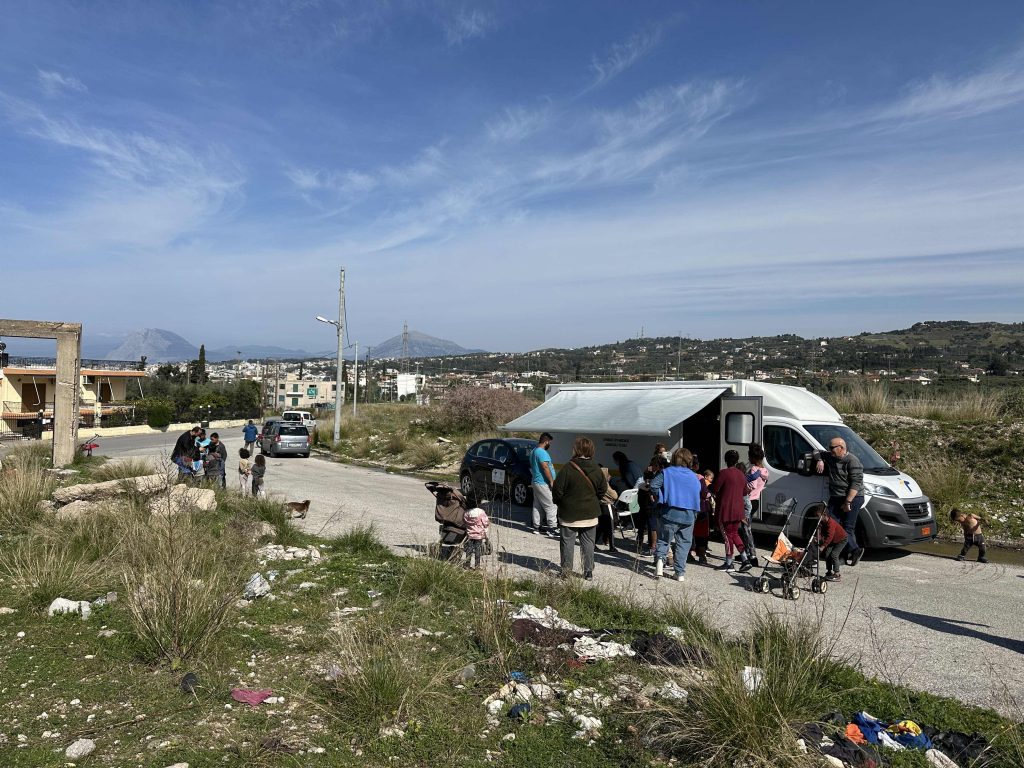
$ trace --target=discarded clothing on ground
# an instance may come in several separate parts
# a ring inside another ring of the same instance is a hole
[[[568,630],[582,634],[589,633],[589,629],[579,626],[560,618],[557,610],[549,606],[542,608],[529,604],[524,604],[511,615],[511,619],[531,619],[549,628]]]
[[[600,640],[590,637],[580,637],[574,642],[573,650],[577,658],[591,660],[609,659],[619,656],[634,656],[635,652],[631,647],[614,641]]]
[[[818,747],[822,754],[836,758],[855,768],[878,768],[889,764],[871,744],[858,745],[841,735],[837,735],[831,739],[824,739]]]
[[[521,618],[514,620],[511,627],[513,635],[517,641],[529,643],[536,646],[549,648],[556,647],[565,643],[571,643],[584,634],[573,630],[548,627],[535,619]]]
[[[639,635],[632,641],[631,646],[636,653],[638,659],[653,665],[665,666],[703,665],[707,659],[707,654],[704,650],[692,645],[685,645],[678,640],[664,633],[643,633]]]
[[[885,724],[866,712],[858,712],[853,715],[852,719],[852,723],[858,727],[867,742],[874,744],[878,744],[880,740],[878,735],[887,728]]]
[[[253,690],[235,688],[231,692],[231,696],[233,700],[253,706],[257,706],[265,700],[273,696],[273,691],[269,689]]]
[[[927,750],[933,747],[931,740],[914,721],[903,720],[888,727],[887,731],[890,733],[897,742],[907,748]]]
[[[930,764],[936,768],[958,768],[957,764],[949,757],[939,750],[933,748],[926,751],[926,758]]]
[[[986,738],[976,733],[970,735],[954,731],[937,732],[924,726],[923,730],[930,736],[934,747],[958,763],[969,765],[981,757],[990,746]]]

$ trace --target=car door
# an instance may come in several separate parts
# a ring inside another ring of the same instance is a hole
[[[811,491],[822,483],[818,476],[806,477],[799,473],[800,463],[805,453],[812,451],[813,447],[798,431],[787,425],[769,424],[763,428],[765,462],[769,471],[768,483],[761,493],[761,501],[758,517],[753,523],[755,529],[775,532],[780,530],[790,512],[796,510],[790,523],[789,534],[795,536],[803,536],[803,510],[818,500]]]
[[[489,498],[491,487],[491,471],[494,465],[493,456],[496,441],[492,440],[482,441],[478,446],[472,462],[472,471],[474,487],[481,498]]]
[[[491,463],[490,481],[493,488],[507,488],[512,481],[512,472],[515,455],[514,447],[503,441],[498,441],[495,445]]]

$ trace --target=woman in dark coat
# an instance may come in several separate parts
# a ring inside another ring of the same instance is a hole
[[[573,445],[573,457],[557,474],[552,490],[553,499],[558,509],[558,519],[560,530],[560,563],[562,576],[567,577],[573,573],[575,543],[578,538],[582,550],[584,579],[593,579],[595,536],[597,523],[600,516],[600,501],[608,486],[601,468],[594,459],[594,443],[587,437],[577,437]]]

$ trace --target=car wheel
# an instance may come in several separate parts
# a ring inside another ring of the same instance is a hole
[[[474,489],[472,477],[469,473],[466,473],[461,476],[460,483],[460,487],[463,495],[468,499],[474,496]]]
[[[512,490],[512,499],[515,504],[521,506],[527,506],[530,499],[530,489],[522,480],[516,480],[513,485]]]
[[[303,453],[305,454],[300,454],[300,457],[305,458],[309,458],[310,454],[308,453]]]
[[[277,453],[276,446],[272,445],[270,449],[269,454],[271,458],[275,458],[277,457]]]

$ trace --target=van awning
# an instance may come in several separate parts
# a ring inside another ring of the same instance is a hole
[[[651,389],[625,388],[588,388],[582,389],[562,388],[552,397],[536,408],[502,427],[506,432],[549,432],[602,433],[626,435],[667,435],[672,428],[698,412],[726,391],[727,387],[685,388],[658,387]]]

